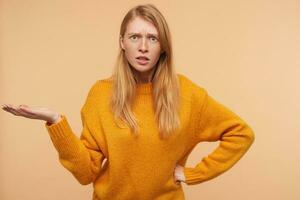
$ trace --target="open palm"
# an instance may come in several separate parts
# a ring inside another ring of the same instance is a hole
[[[3,104],[2,107],[2,109],[6,111],[11,113],[16,116],[21,116],[26,118],[35,119],[44,120],[51,123],[54,123],[60,120],[60,115],[59,114],[48,109],[49,108],[33,106],[21,105],[18,106],[10,104]]]

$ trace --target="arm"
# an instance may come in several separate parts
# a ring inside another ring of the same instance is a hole
[[[209,95],[203,88],[196,87],[195,100],[196,112],[195,117],[197,122],[195,126],[195,139],[197,143],[203,141],[216,141],[220,140],[220,144],[214,151],[204,158],[194,168],[185,167],[184,169],[185,183],[189,185],[197,184],[211,179],[221,174],[232,167],[247,151],[254,141],[254,135],[253,131],[244,120],[243,120],[236,114],[223,105],[218,102]]]
[[[88,121],[96,117],[95,108],[92,106],[94,105],[93,94],[95,87],[93,87],[89,94],[87,99],[81,111],[81,116],[83,128],[79,139],[73,132],[67,121],[66,117],[63,115],[59,116],[62,118],[58,122],[53,124],[45,123],[45,125],[50,135],[50,137],[59,155],[59,160],[62,165],[73,174],[76,179],[82,184],[85,185],[93,182],[98,175],[100,171],[102,162],[105,158],[92,132]]]

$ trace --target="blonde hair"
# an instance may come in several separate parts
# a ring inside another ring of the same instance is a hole
[[[159,41],[161,46],[162,52],[156,66],[152,81],[153,86],[152,95],[155,114],[155,119],[157,123],[160,136],[165,137],[180,127],[179,110],[179,95],[179,81],[173,66],[173,57],[172,52],[171,37],[168,26],[165,19],[159,10],[153,4],[146,4],[144,5],[139,5],[134,7],[128,11],[123,20],[120,29],[120,39],[123,38],[126,31],[127,24],[133,19],[138,16],[154,24],[158,31],[159,37]],[[134,75],[125,56],[125,53],[120,44],[120,49],[112,76],[113,88],[110,105],[113,112],[115,120],[120,119],[128,125],[135,135],[137,135],[139,131],[138,123],[131,109],[133,101],[136,95],[136,83]]]

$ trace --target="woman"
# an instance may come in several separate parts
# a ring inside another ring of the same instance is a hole
[[[46,109],[37,107],[4,105],[3,109],[15,115],[35,119],[45,120],[45,126],[55,147],[59,154],[59,161],[83,185],[93,183],[94,188],[93,199],[110,200],[118,199],[159,200],[184,200],[184,195],[181,183],[189,185],[196,184],[212,179],[232,167],[246,152],[254,141],[254,133],[247,123],[234,113],[211,97],[204,88],[197,85],[182,74],[176,74],[173,65],[171,39],[167,23],[162,15],[156,7],[150,4],[135,6],[125,16],[120,28],[120,50],[113,74],[110,78],[99,80],[94,83],[89,92],[86,101],[81,110],[81,116],[83,128],[80,138],[76,137],[68,123],[66,116]],[[221,141],[217,148],[194,167],[184,167],[188,156],[195,146],[201,141]]]

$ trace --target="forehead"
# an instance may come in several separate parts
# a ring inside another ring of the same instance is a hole
[[[150,22],[140,17],[136,17],[128,23],[126,30],[126,34],[135,33],[141,33],[156,34],[157,36],[158,32],[155,26]]]

